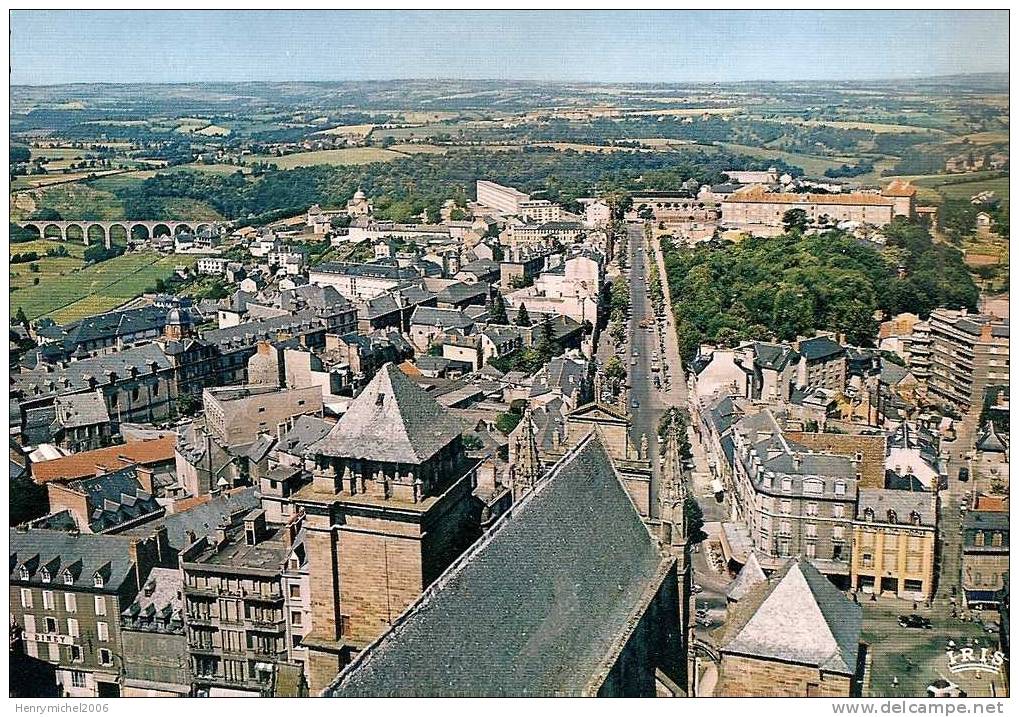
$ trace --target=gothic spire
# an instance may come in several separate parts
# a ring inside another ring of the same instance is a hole
[[[662,525],[662,538],[665,543],[671,545],[679,545],[687,540],[687,531],[684,508],[687,497],[687,487],[683,477],[683,468],[680,454],[681,436],[681,423],[674,413],[667,430],[663,446],[664,456],[659,493],[659,512]]]
[[[515,461],[511,469],[513,497],[515,502],[535,485],[541,476],[541,469],[531,416],[530,408],[526,408],[520,423],[521,427],[516,436],[515,452]]]

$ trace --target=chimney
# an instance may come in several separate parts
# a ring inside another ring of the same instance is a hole
[[[152,469],[146,466],[140,464],[135,467],[136,477],[142,488],[146,493],[153,494],[153,473]]]
[[[256,545],[265,537],[266,529],[265,511],[261,509],[256,509],[244,516],[244,525],[245,541],[247,545]]]

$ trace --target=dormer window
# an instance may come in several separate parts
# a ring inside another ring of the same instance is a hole
[[[20,580],[26,580],[26,581],[30,579],[30,574],[28,568],[25,566],[20,566],[18,574]]]
[[[887,511],[887,519],[888,523],[893,524],[897,523],[897,512],[891,509]]]
[[[74,577],[70,571],[65,571],[63,575],[63,580],[64,584],[71,585],[74,581]]]
[[[910,513],[910,520],[912,524],[917,526],[921,525],[922,520],[920,515],[918,511],[915,510]]]
[[[104,579],[102,575],[97,572],[94,576],[94,587],[99,588],[103,588],[105,583]]]
[[[792,479],[787,477],[782,479],[782,491],[787,492],[792,492],[793,483]]]
[[[385,394],[381,393],[379,393],[376,398],[375,405],[380,407],[384,405]]]
[[[42,567],[40,571],[40,577],[43,583],[48,583],[51,581],[51,576],[49,571],[46,567]]]
[[[868,507],[864,511],[864,517],[867,522],[873,522],[875,517],[874,509]]]

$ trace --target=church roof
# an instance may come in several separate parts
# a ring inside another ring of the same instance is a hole
[[[726,596],[728,600],[735,602],[743,598],[750,589],[756,585],[766,582],[767,579],[754,552],[750,552],[748,559],[737,575],[735,580],[729,589]]]
[[[656,588],[671,560],[662,556],[658,543],[641,520],[597,435],[591,435],[566,457],[399,618],[391,630],[363,652],[326,692],[333,696],[543,696],[582,694],[599,674],[604,660],[629,628],[634,611],[648,591]]]
[[[806,559],[791,559],[769,582],[756,585],[734,607],[729,621],[717,634],[720,649],[724,652],[808,665],[846,675],[855,675],[862,626],[861,607],[848,599]]]
[[[428,460],[462,433],[464,427],[456,417],[438,404],[431,396],[417,386],[392,363],[387,363],[350,405],[346,413],[325,437],[310,447],[309,452],[326,455],[389,463],[421,464]]]

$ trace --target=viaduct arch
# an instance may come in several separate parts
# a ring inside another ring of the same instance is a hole
[[[207,221],[170,221],[166,220],[138,221],[117,220],[111,221],[75,220],[53,221],[32,220],[15,223],[22,228],[34,230],[40,239],[47,238],[64,240],[83,241],[86,246],[93,242],[102,241],[108,249],[112,243],[112,233],[115,228],[124,232],[128,238],[137,236],[143,239],[150,239],[160,235],[175,236],[184,232],[195,233],[207,229],[217,229],[222,223]]]

